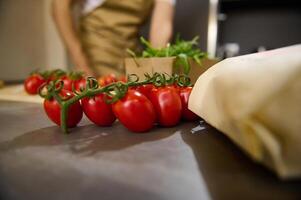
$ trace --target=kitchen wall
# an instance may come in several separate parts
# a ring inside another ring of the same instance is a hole
[[[36,69],[59,68],[65,68],[72,65],[67,56],[53,23],[50,13],[51,0],[0,0],[0,52],[0,80],[4,80],[15,81],[24,79],[30,72]],[[178,0],[176,5],[175,28],[174,32],[180,34],[183,39],[191,39],[196,35],[200,35],[200,45],[201,49],[206,50],[207,38],[207,28],[209,0]],[[146,26],[142,32],[144,36],[148,37],[148,27]]]
[[[241,55],[256,52],[261,49],[266,49],[268,50],[301,43],[301,4],[300,0],[287,0],[285,1],[277,0],[220,0],[220,13],[223,13],[223,17],[224,19],[219,22],[219,28],[218,45],[224,47],[228,44],[235,44],[239,49],[238,55]]]
[[[66,63],[66,55],[63,47],[59,39],[50,16],[49,13],[51,0],[1,0],[0,3],[0,53],[0,80],[4,80],[15,81],[24,79],[28,73],[35,69],[42,69],[58,67],[65,67]]]
[[[175,33],[179,33],[182,38],[189,40],[196,36],[197,34],[199,37],[199,45],[202,50],[206,51],[207,47],[208,16],[209,0],[177,0],[174,30]]]

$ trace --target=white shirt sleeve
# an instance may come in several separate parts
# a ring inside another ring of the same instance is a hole
[[[174,5],[176,4],[176,0],[155,0],[157,1],[166,2],[171,4]]]
[[[85,0],[83,6],[83,14],[87,14],[91,12],[95,9],[103,4],[105,0]]]
[[[84,0],[82,11],[82,12],[84,15],[89,13],[93,11],[95,9],[103,4],[105,0]],[[176,4],[176,0],[154,0],[157,1],[166,2],[171,4],[174,5]]]

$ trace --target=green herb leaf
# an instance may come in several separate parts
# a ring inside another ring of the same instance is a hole
[[[190,71],[190,65],[188,61],[188,58],[186,54],[180,54],[176,57],[179,59],[179,63],[183,66],[184,75],[185,73],[187,76]]]
[[[135,52],[130,49],[127,48],[126,50],[128,54],[132,56],[133,57],[137,57]]]
[[[201,51],[198,46],[198,41],[199,37],[198,36],[194,37],[191,41],[187,41],[180,39],[180,37],[178,33],[174,44],[168,44],[166,47],[162,48],[155,48],[151,46],[151,43],[144,38],[142,36],[140,39],[141,43],[145,46],[145,48],[141,53],[137,55],[133,51],[127,50],[128,53],[133,57],[141,57],[145,58],[156,57],[177,57],[177,59],[175,63],[175,67],[183,66],[183,70],[185,74],[188,74],[190,70],[190,65],[188,61],[189,59],[193,59],[194,61],[200,65],[201,65],[201,60],[207,57],[207,53]]]

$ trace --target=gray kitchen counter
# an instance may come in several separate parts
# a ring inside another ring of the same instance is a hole
[[[37,199],[50,200],[76,200],[85,199],[89,200],[98,199],[104,200],[119,199],[167,200],[226,199],[301,199],[301,180],[281,181],[271,172],[252,161],[222,134],[204,122],[183,123],[173,128],[156,128],[145,134],[134,134],[128,131],[118,122],[114,123],[112,127],[97,127],[84,118],[77,128],[73,129],[71,134],[67,135],[62,134],[59,128],[51,123],[47,118],[41,104],[21,103],[0,101],[0,199],[16,199],[33,200]]]

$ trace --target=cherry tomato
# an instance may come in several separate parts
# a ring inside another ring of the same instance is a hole
[[[108,126],[112,125],[116,118],[112,110],[112,105],[105,102],[105,94],[100,94],[90,98],[88,97],[81,100],[82,104],[83,110],[86,116],[94,123],[101,126]]]
[[[49,100],[45,99],[44,102],[44,109],[49,119],[55,123],[60,126],[61,122],[61,118],[60,120],[61,115],[60,113],[61,109],[59,103],[53,98]],[[82,108],[80,104],[80,102],[76,102],[69,107],[67,119],[67,127],[72,128],[70,127],[74,127],[79,123],[82,118],[83,114]],[[64,90],[62,90],[60,95],[63,97],[68,98],[66,99],[73,97],[73,95],[70,91]]]
[[[176,89],[177,92],[179,92],[181,87],[176,84],[172,84],[174,85],[170,85],[166,87],[170,87]]]
[[[84,78],[80,78],[82,79],[76,80],[74,82],[74,87],[76,91],[80,91],[81,87],[83,89],[85,89],[86,85],[86,79]]]
[[[61,78],[66,75],[66,72],[60,69],[58,69],[51,71],[47,71],[45,75],[47,78],[47,83],[49,83],[51,81],[55,81]]]
[[[62,80],[64,83],[64,87],[63,87],[65,90],[72,91],[72,85],[74,81],[69,78],[68,76],[64,76],[59,80]]]
[[[105,81],[107,85],[113,83],[113,82],[117,82],[117,79],[115,74],[110,74],[105,77]]]
[[[145,132],[150,130],[154,125],[156,118],[156,116],[154,108],[152,104],[149,99],[142,94],[134,90],[130,89],[124,97],[115,103],[113,105],[113,111],[115,115],[118,119],[125,127],[134,132]]]
[[[117,79],[115,75],[114,74],[110,74],[99,78],[98,81],[100,86],[105,86],[118,81],[117,80]]]
[[[103,76],[99,78],[98,77],[98,82],[100,86],[105,86],[118,81],[115,75],[116,74],[108,74],[110,75]]]
[[[147,84],[139,86],[132,88],[146,96],[148,98],[150,98],[150,94],[153,88],[154,90],[155,86],[152,84]]]
[[[40,75],[38,74],[34,74],[30,76],[25,80],[24,85],[25,91],[29,94],[37,94],[38,92],[39,87],[47,81]]]
[[[181,116],[182,109],[181,100],[179,95],[176,89],[172,87],[161,87],[157,88],[153,88],[150,94],[150,99],[152,103],[154,106],[160,126],[169,127],[177,125],[179,123]]]
[[[180,88],[179,92],[182,104],[182,118],[185,120],[190,121],[194,121],[200,118],[199,117],[199,116],[194,113],[188,109],[188,104],[189,98],[192,88],[193,87],[182,87],[184,88]]]
[[[119,81],[126,83],[127,81],[127,80],[126,76],[123,75],[119,77]]]
[[[70,91],[72,91],[72,88],[74,84],[74,88],[79,91],[80,88],[85,86],[86,82],[81,72],[70,72],[69,74],[62,77],[61,79],[64,83],[64,89]]]
[[[105,86],[106,85],[105,78],[104,77],[100,77],[99,79],[98,77],[98,82],[101,87]]]

